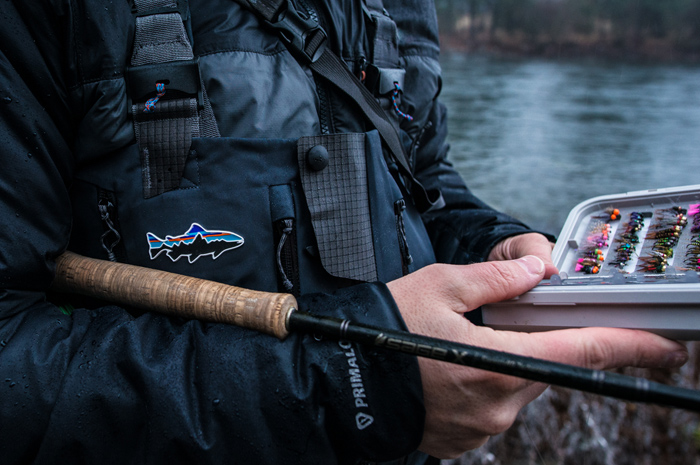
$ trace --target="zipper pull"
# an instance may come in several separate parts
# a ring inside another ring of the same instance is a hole
[[[121,236],[114,226],[111,216],[114,209],[113,203],[107,198],[101,197],[98,202],[98,209],[102,220],[107,228],[100,238],[101,246],[106,252],[110,261],[117,262],[116,257],[113,251],[116,246],[121,240]],[[111,233],[114,237],[114,240],[110,243],[108,243],[108,237]]]
[[[276,256],[277,260],[277,266],[282,284],[287,291],[292,291],[294,285],[288,276],[288,272],[293,273],[290,260],[289,253],[284,254],[284,260],[283,257],[283,251],[286,241],[293,232],[293,219],[284,219],[279,221],[282,233],[278,243]]]
[[[406,275],[409,273],[409,266],[413,263],[413,259],[410,253],[405,232],[405,226],[403,218],[403,213],[406,208],[405,199],[400,199],[394,203],[396,221],[398,238],[402,259],[403,274]]]

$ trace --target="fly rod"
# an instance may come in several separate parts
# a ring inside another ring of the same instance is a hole
[[[650,403],[700,412],[700,391],[665,385],[640,378],[527,357],[400,331],[387,330],[335,318],[316,316],[298,311],[296,299],[288,294],[255,291],[215,282],[137,266],[84,257],[71,252],[66,252],[57,258],[56,277],[51,289],[61,292],[72,292],[142,309],[190,319],[232,324],[262,332],[283,339],[291,332],[319,335],[334,339],[341,339],[390,350],[514,376],[534,381],[635,402]]]

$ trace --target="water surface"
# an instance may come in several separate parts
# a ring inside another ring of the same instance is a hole
[[[700,66],[628,64],[590,60],[583,61],[523,59],[502,59],[490,57],[447,54],[442,57],[444,84],[441,99],[449,107],[451,159],[473,191],[492,206],[522,219],[533,227],[557,234],[571,209],[581,201],[601,195],[700,183]]]

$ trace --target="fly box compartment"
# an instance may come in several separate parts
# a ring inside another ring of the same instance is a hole
[[[581,203],[570,212],[551,256],[560,273],[542,282],[532,290],[514,299],[484,306],[482,312],[484,324],[495,329],[522,331],[526,332],[596,326],[642,329],[675,339],[700,341],[700,185],[650,190],[597,197]]]

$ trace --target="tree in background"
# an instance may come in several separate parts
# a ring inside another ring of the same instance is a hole
[[[453,34],[463,32],[457,25],[467,24],[467,39],[476,40],[478,29],[485,24],[489,24],[487,38],[498,41],[508,37],[530,42],[601,43],[611,46],[632,49],[642,47],[647,41],[664,42],[680,50],[690,52],[700,52],[700,0],[476,0],[436,0],[442,34]]]

